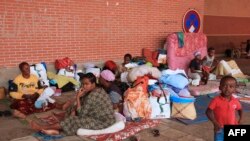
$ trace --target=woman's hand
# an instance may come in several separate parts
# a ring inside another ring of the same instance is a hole
[[[84,88],[80,88],[79,91],[78,91],[76,96],[77,98],[78,99],[86,94],[86,90]]]
[[[76,110],[72,110],[70,114],[70,116],[76,116]]]

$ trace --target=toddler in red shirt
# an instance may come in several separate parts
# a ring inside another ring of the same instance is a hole
[[[219,88],[221,92],[220,96],[215,97],[210,103],[207,109],[206,113],[209,119],[213,122],[215,135],[214,133],[214,139],[215,141],[219,141],[224,140],[224,125],[236,125],[240,123],[242,119],[242,108],[240,103],[237,99],[232,96],[236,91],[237,82],[235,78],[231,76],[226,76],[221,79]],[[234,112],[238,111],[239,117],[238,121]]]

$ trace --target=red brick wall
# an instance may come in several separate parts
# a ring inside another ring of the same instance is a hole
[[[246,47],[246,40],[250,38],[250,5],[249,0],[226,0],[228,1],[222,0],[205,0],[204,15],[204,32],[208,37],[208,46],[212,46],[216,49],[216,53],[218,54],[222,54],[224,53],[226,49],[230,49],[234,47],[240,49],[244,51]]]
[[[152,49],[161,47],[167,35],[172,32],[182,31],[182,18],[184,13],[190,8],[194,8],[200,13],[203,20],[204,6],[204,0],[4,0],[0,0],[0,67],[16,67],[22,61],[27,61],[30,63],[36,63],[42,61],[53,63],[55,59],[68,56],[76,62],[99,61],[104,61],[108,59],[118,60],[122,59],[125,53],[130,53],[133,55],[141,55],[141,49],[146,47]]]

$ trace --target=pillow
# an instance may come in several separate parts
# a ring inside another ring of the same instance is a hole
[[[188,79],[183,75],[181,74],[176,74],[172,75],[165,75],[159,78],[161,79],[159,80],[161,84],[162,83],[167,84],[175,87],[179,89],[184,89],[189,83]]]
[[[125,127],[125,121],[123,120],[127,120],[121,115],[122,114],[116,113],[115,114],[116,123],[115,123],[109,127],[108,127],[104,129],[97,130],[85,129],[81,128],[77,130],[77,135],[80,136],[86,136],[95,135],[106,134],[113,133],[123,130]]]
[[[123,121],[119,121],[117,122],[111,126],[107,128],[98,130],[85,129],[81,128],[77,130],[77,135],[82,136],[96,135],[105,134],[113,133],[123,130],[125,127],[125,123]]]
[[[181,97],[186,97],[187,98],[192,97],[188,89],[186,88],[184,89],[183,89],[177,94]]]

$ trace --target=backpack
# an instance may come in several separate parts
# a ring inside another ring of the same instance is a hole
[[[68,67],[68,66],[72,66],[73,64],[73,62],[70,58],[66,57],[62,59],[57,59],[55,62],[55,67],[57,70],[62,69],[64,69]]]

